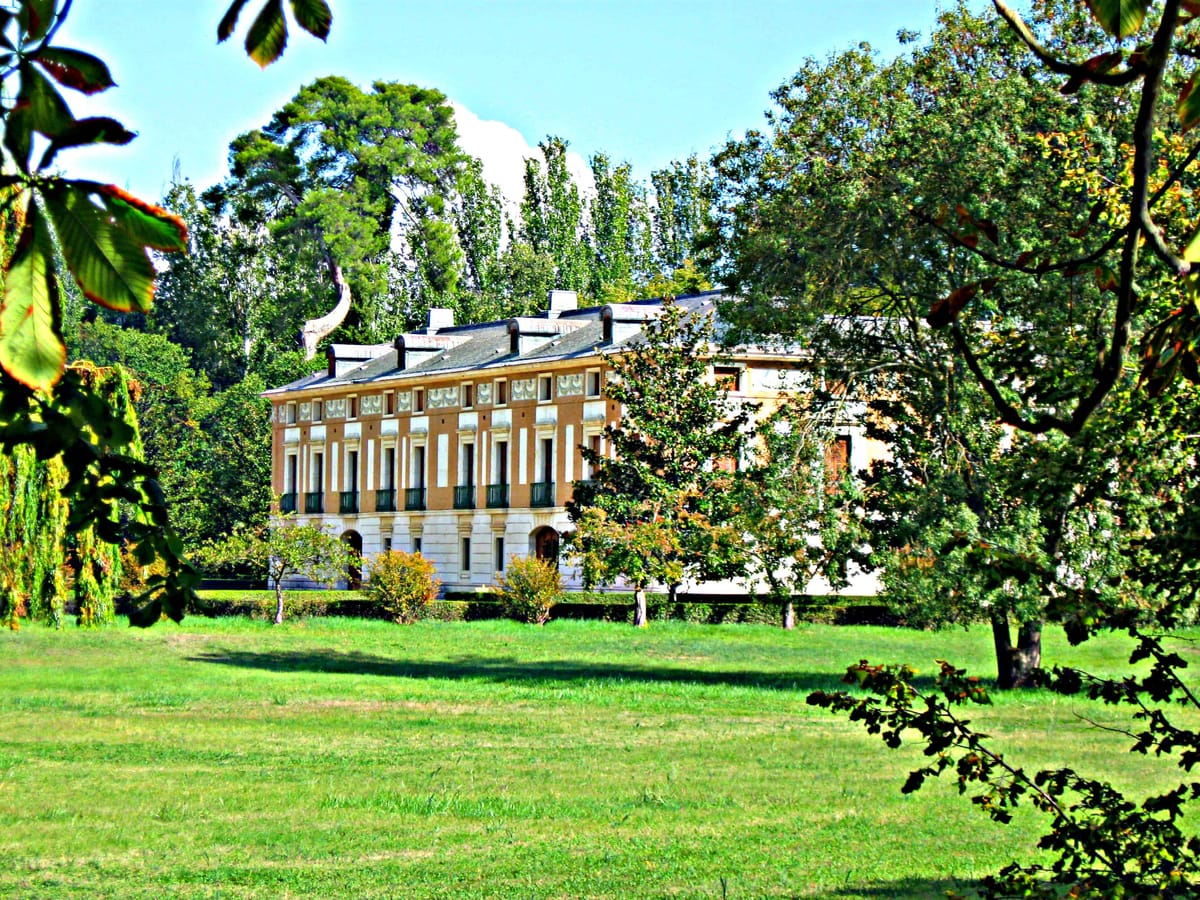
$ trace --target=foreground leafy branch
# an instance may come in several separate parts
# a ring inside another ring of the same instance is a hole
[[[1023,799],[1050,818],[1049,828],[1037,845],[1056,857],[1051,865],[1014,863],[982,881],[986,898],[1017,897],[1191,897],[1200,889],[1200,841],[1178,827],[1185,803],[1200,798],[1200,782],[1187,782],[1135,804],[1105,781],[1084,777],[1069,767],[1041,770],[1031,774],[1010,762],[959,710],[964,704],[990,704],[990,698],[978,679],[942,660],[933,691],[924,692],[914,685],[915,671],[906,665],[872,665],[864,660],[849,667],[843,681],[868,692],[813,692],[807,699],[808,704],[847,714],[894,749],[901,746],[908,735],[915,735],[931,762],[912,771],[901,789],[905,794],[919,790],[927,780],[951,772],[962,795],[978,787],[970,800],[996,822],[1008,823]],[[1088,695],[1114,703],[1135,703],[1147,728],[1135,737],[1134,751],[1160,755],[1180,750],[1179,765],[1189,772],[1197,760],[1198,735],[1172,727],[1161,710],[1151,708],[1141,701],[1143,693],[1160,702],[1179,697],[1196,709],[1195,698],[1177,675],[1183,661],[1176,655],[1162,654],[1160,640],[1133,632],[1140,641],[1133,658],[1155,657],[1152,673],[1143,679],[1105,680],[1061,669],[1045,683],[1063,693],[1077,693],[1086,683]]]

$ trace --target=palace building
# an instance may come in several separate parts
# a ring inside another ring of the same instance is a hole
[[[474,325],[455,325],[451,310],[431,309],[425,331],[400,335],[393,343],[369,346],[334,344],[328,351],[328,370],[266,392],[273,405],[273,487],[282,511],[334,530],[366,558],[391,549],[418,551],[435,564],[445,592],[470,592],[488,586],[513,554],[557,558],[560,534],[570,528],[565,507],[576,481],[589,477],[582,447],[605,454],[604,427],[620,418],[619,404],[605,396],[608,360],[629,344],[662,309],[661,299],[578,309],[575,292],[552,291],[545,313]],[[801,390],[812,374],[799,354],[747,348],[733,351],[713,375],[729,384],[732,398],[768,402],[788,390]],[[855,469],[866,468],[874,452],[858,424],[846,423],[841,440],[846,462]],[[696,314],[715,313],[719,291],[675,300]],[[705,584],[695,589],[707,593],[744,593],[737,584]],[[564,583],[578,587],[576,573],[564,565]]]

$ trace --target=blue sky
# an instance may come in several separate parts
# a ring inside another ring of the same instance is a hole
[[[896,52],[895,33],[903,27],[928,33],[938,10],[936,0],[845,0],[833,3],[799,0],[331,0],[335,19],[328,45],[295,33],[282,60],[261,72],[233,42],[217,46],[214,32],[227,0],[77,0],[58,43],[94,52],[109,63],[119,87],[95,98],[71,98],[75,115],[113,115],[140,135],[131,145],[60,156],[69,172],[119,184],[150,200],[160,196],[177,158],[183,174],[203,188],[223,177],[228,142],[241,132],[260,125],[302,85],[324,74],[341,74],[365,86],[376,79],[412,82],[438,88],[482,119],[506,123],[532,145],[548,134],[562,135],[584,157],[600,150],[633,164],[637,177],[694,151],[706,156],[729,136],[761,124],[769,91],[793,74],[804,56],[823,56],[867,40],[887,56]]]

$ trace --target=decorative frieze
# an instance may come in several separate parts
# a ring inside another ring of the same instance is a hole
[[[332,399],[325,402],[325,416],[330,419],[341,418],[346,418],[347,402],[345,399]]]
[[[304,422],[311,421],[312,415],[312,406],[311,402],[302,402],[299,406],[299,420]]]
[[[514,401],[534,400],[536,397],[536,379],[519,379],[510,382],[511,396]]]
[[[375,394],[365,396],[360,399],[360,411],[362,415],[379,415],[382,411],[382,395]]]
[[[458,405],[459,395],[459,391],[457,387],[431,388],[428,393],[428,401],[430,409],[442,409],[454,407]]]
[[[493,386],[489,383],[478,384],[476,389],[477,401],[480,405],[489,405],[492,403],[493,391]]]
[[[566,374],[557,376],[557,396],[578,396],[583,394],[584,386],[584,377],[582,373],[577,373],[573,374]]]

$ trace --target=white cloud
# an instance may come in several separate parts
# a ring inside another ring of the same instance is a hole
[[[499,187],[505,198],[508,210],[516,219],[524,192],[524,161],[528,158],[541,158],[540,150],[529,143],[518,130],[500,121],[483,119],[459,103],[450,101],[454,110],[460,145],[463,151],[482,160],[484,179]],[[568,168],[584,195],[594,194],[594,180],[586,160],[574,151],[568,151]]]

